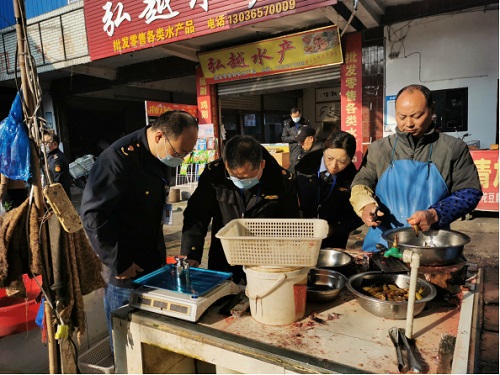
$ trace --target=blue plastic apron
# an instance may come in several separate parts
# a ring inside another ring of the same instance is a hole
[[[448,195],[448,188],[437,168],[431,161],[432,149],[431,145],[427,163],[408,159],[394,161],[394,153],[397,142],[397,138],[392,149],[390,165],[381,177],[377,185],[375,193],[378,199],[380,207],[384,213],[381,225],[369,229],[364,241],[362,249],[369,252],[376,251],[376,244],[380,243],[388,247],[387,241],[383,240],[382,233],[387,230],[399,227],[409,226],[406,219],[412,216],[416,211],[425,210]]]

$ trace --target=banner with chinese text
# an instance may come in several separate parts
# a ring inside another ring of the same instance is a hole
[[[472,157],[477,168],[483,192],[483,196],[476,209],[481,211],[492,211],[499,212],[499,195],[498,178],[499,156],[499,150],[471,150]]]
[[[149,117],[159,117],[164,113],[171,110],[182,110],[189,113],[194,117],[198,118],[198,108],[196,105],[192,105],[172,103],[161,102],[151,101],[146,101],[145,103],[147,115]]]
[[[198,54],[203,74],[208,83],[218,83],[248,78],[253,78],[280,73],[284,73],[304,69],[339,64],[343,62],[339,35],[337,25],[271,39],[221,50]]]
[[[84,11],[90,57],[92,61],[108,57],[215,33],[290,15],[296,14],[319,8],[336,4],[338,0],[190,0],[123,0],[119,1],[105,0],[84,0]]]
[[[361,165],[363,154],[362,117],[362,33],[347,34],[344,38],[345,48],[345,59],[344,63],[341,67],[341,129],[353,135],[356,140],[356,154],[352,161],[358,169]]]

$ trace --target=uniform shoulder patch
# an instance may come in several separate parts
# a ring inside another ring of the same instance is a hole
[[[218,167],[219,163],[220,162],[212,162],[208,164],[207,167],[208,170],[211,170]]]
[[[288,171],[284,169],[282,169],[282,175],[286,178],[290,180],[293,178],[293,174]]]

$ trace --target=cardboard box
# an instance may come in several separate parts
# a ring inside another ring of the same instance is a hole
[[[290,153],[288,152],[279,152],[277,153],[271,153],[271,154],[278,162],[283,168],[288,169],[290,165]]]

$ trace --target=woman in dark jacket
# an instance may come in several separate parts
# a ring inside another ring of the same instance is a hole
[[[302,157],[296,167],[296,181],[300,204],[304,218],[320,218],[326,220],[329,225],[329,233],[322,243],[322,248],[332,247],[337,248],[345,248],[351,231],[361,226],[363,222],[355,213],[349,201],[351,183],[357,172],[356,168],[352,161],[356,148],[356,140],[352,135],[343,131],[339,131],[330,134],[324,143],[323,149],[314,151]]]

